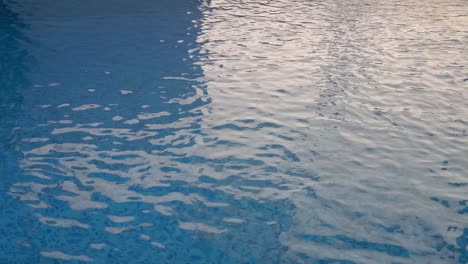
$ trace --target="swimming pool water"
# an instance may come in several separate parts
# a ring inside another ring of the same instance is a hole
[[[468,3],[464,0],[417,0],[413,1],[341,0],[245,0],[158,0],[74,1],[30,0],[18,1],[0,0],[0,263],[468,263]]]

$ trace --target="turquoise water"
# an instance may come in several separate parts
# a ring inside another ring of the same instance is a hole
[[[42,1],[34,0],[14,1],[0,0],[0,263],[468,263],[468,3],[463,0],[386,1],[368,0],[275,1],[191,0]]]

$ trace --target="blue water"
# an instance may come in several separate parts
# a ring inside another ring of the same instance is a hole
[[[200,0],[126,0],[104,1],[0,0],[0,263],[468,263],[468,3],[464,0],[377,1],[373,0],[268,1]]]

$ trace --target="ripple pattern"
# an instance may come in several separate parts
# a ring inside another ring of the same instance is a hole
[[[2,89],[0,143],[1,213],[8,217],[0,220],[0,263],[8,263],[448,263],[468,263],[468,161],[468,61],[468,4],[463,0],[387,1],[365,0],[275,1],[231,0],[193,1],[127,1],[88,3],[71,11],[70,2],[41,4],[34,0],[16,3],[0,0],[0,16],[7,18],[0,25],[0,56],[6,59],[0,64]]]

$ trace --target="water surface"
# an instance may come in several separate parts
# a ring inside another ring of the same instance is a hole
[[[127,1],[46,1],[28,0],[15,2],[0,0],[0,209],[0,263],[427,263],[468,263],[468,68],[468,4],[463,0],[385,1],[370,0],[274,1],[193,0]]]

